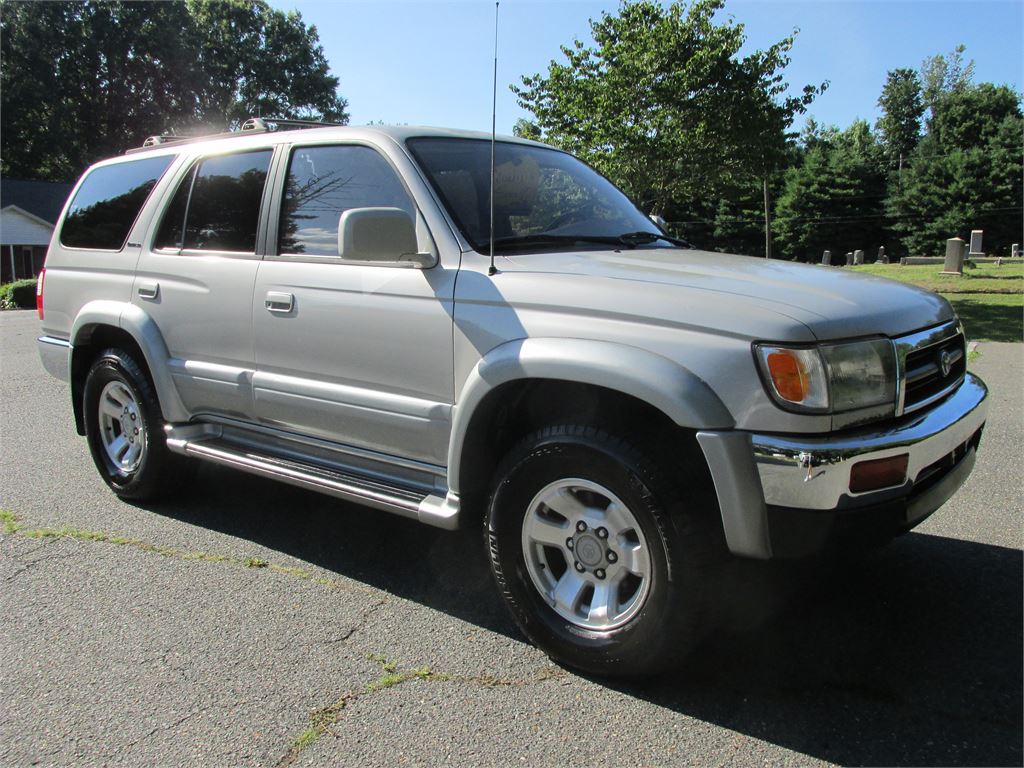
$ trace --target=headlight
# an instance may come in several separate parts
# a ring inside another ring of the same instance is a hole
[[[811,412],[842,412],[895,402],[895,355],[892,343],[886,339],[873,340],[796,348],[769,344],[754,344],[754,350],[769,393],[783,407]]]

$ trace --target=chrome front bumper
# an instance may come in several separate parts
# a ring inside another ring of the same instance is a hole
[[[702,432],[697,435],[708,462],[719,499],[727,541],[733,553],[762,558],[772,557],[775,550],[768,511],[772,508],[774,521],[785,516],[786,509],[817,513],[817,517],[895,505],[903,507],[903,529],[912,527],[950,498],[967,477],[973,464],[975,447],[987,413],[987,388],[979,378],[968,372],[960,388],[935,407],[892,422],[883,429],[865,428],[827,436],[765,435],[740,432]],[[908,454],[907,479],[902,485],[858,494],[850,491],[850,469],[858,462],[901,455]]]

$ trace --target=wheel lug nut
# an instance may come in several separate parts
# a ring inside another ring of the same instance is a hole
[[[133,433],[137,435],[139,432],[138,428],[135,428]]]
[[[609,563],[615,563],[617,560],[617,556],[614,551],[609,549],[606,553],[606,558]]]
[[[598,537],[605,540],[608,536],[607,530],[603,527],[599,527],[596,532]]]
[[[579,572],[583,572],[585,569],[583,565],[579,562],[578,561],[574,563],[575,567],[575,569]]]
[[[605,577],[605,571],[602,569],[598,569],[595,571],[595,575],[599,580],[603,580]]]
[[[587,524],[581,520],[576,525],[576,530],[581,533],[587,530]]]
[[[572,550],[574,546],[574,541],[571,537],[566,540],[566,547],[571,550]]]

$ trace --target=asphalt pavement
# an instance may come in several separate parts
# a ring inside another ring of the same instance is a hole
[[[787,564],[737,562],[725,577],[726,618],[679,672],[646,682],[609,684],[558,668],[520,636],[492,587],[479,530],[450,533],[222,468],[205,465],[177,500],[141,507],[118,501],[100,480],[73,424],[67,386],[44,373],[35,351],[35,312],[5,312],[0,321],[0,765],[262,766],[525,765],[1022,765],[1022,582],[1024,427],[1024,345],[985,343],[971,366],[991,388],[991,410],[975,472],[958,495],[916,530],[862,560]]]

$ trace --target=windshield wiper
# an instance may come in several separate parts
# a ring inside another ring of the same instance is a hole
[[[679,247],[688,248],[694,247],[683,240],[678,239],[659,233],[644,231],[638,231],[615,236],[589,235],[566,235],[546,234],[542,233],[496,238],[494,244],[496,249],[534,246],[539,245],[552,245],[576,243],[593,243],[620,246],[624,245],[632,249],[640,245],[652,243],[658,240],[663,240]]]
[[[659,240],[663,240],[676,246],[690,249],[695,248],[691,244],[684,240],[676,238],[660,233],[645,231],[638,231],[620,235],[618,238],[623,243],[634,246],[644,244],[648,244]]]
[[[543,234],[535,234],[503,237],[495,239],[494,243],[495,249],[520,247],[521,246],[569,244],[577,242],[586,243],[595,243],[619,246],[627,243],[618,237],[610,236],[578,235],[565,235]]]

